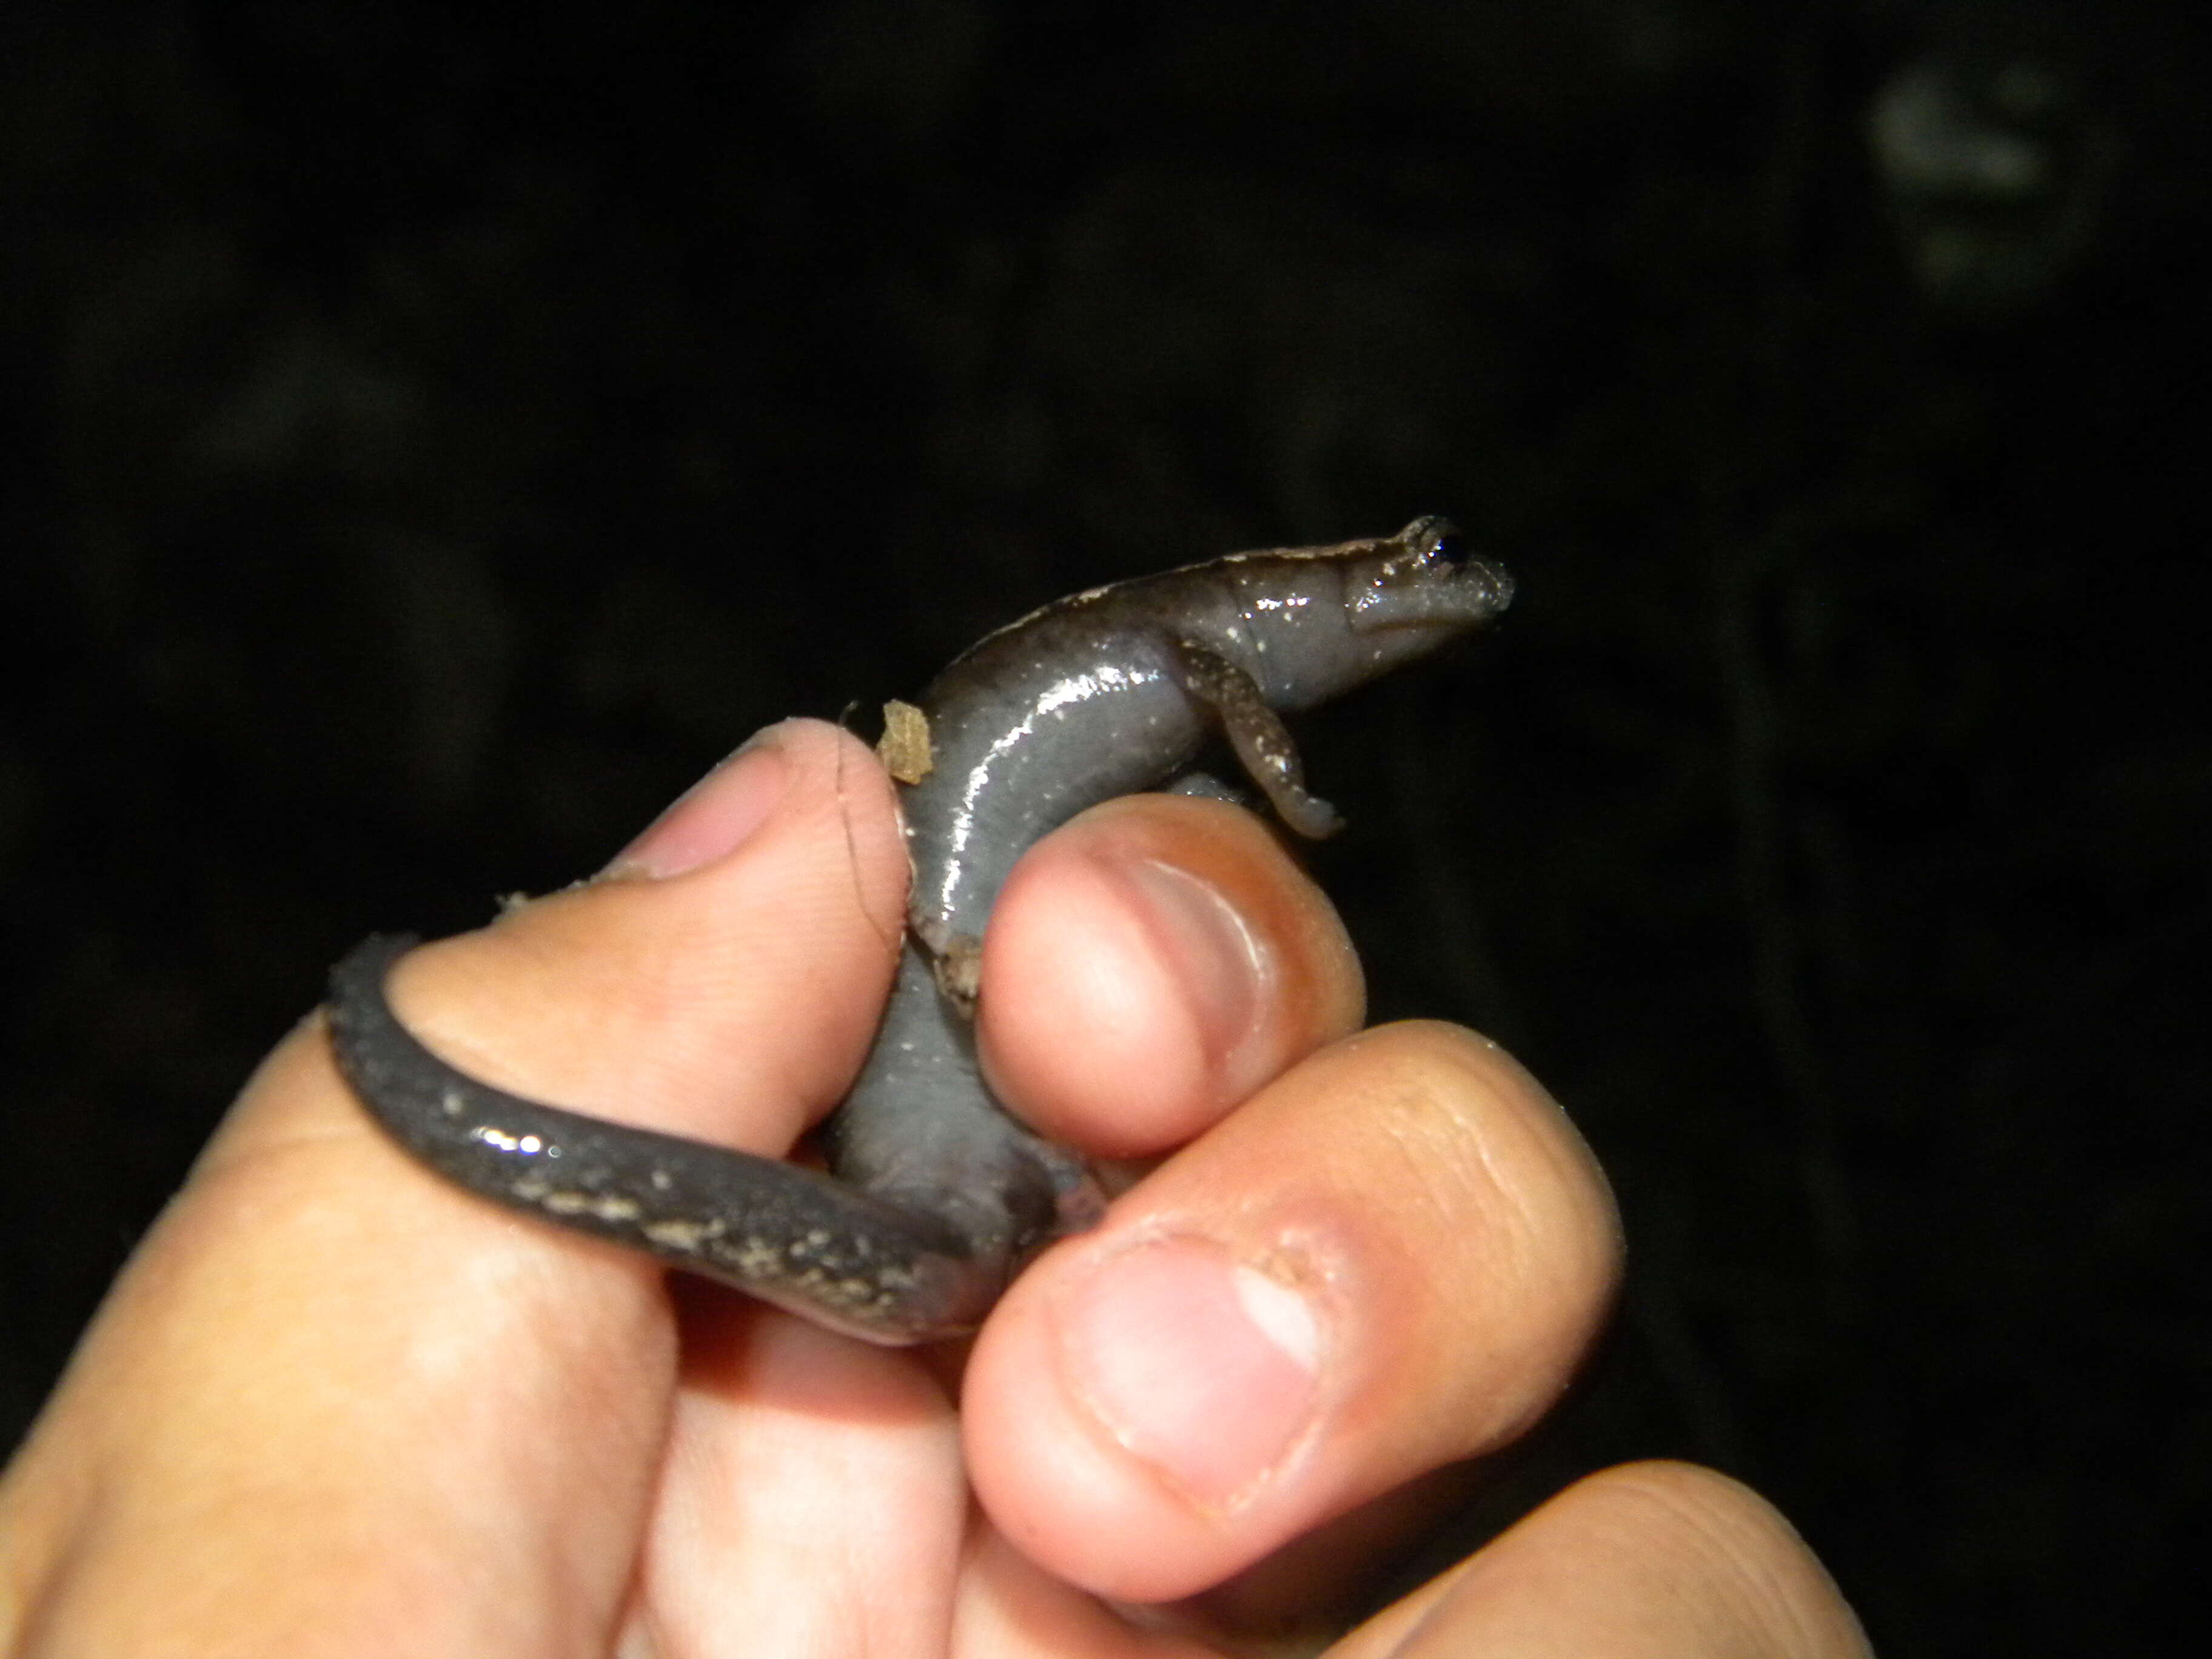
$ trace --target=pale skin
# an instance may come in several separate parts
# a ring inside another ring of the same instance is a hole
[[[1430,1023],[1363,1030],[1359,969],[1326,901],[1249,817],[1215,802],[1142,796],[1096,809],[1036,848],[1006,890],[985,945],[981,1038],[1000,1096],[1055,1139],[1145,1167],[1097,1231],[1060,1243],[1018,1280],[969,1351],[876,1349],[453,1191],[386,1142],[340,1085],[315,1018],[274,1050],[125,1271],[0,1490],[0,1651],[11,1656],[831,1656],[1061,1659],[1261,1652],[1322,1620],[1421,1516],[1422,1475],[1511,1441],[1559,1395],[1609,1306],[1621,1249],[1604,1178],[1559,1109],[1502,1052],[1467,1031]],[[890,977],[905,875],[890,786],[865,748],[830,726],[776,726],[672,807],[605,877],[416,954],[393,976],[394,1003],[425,1040],[480,1077],[529,1096],[773,1155],[832,1105],[860,1060]],[[1867,1649],[1838,1590],[1782,1517],[1746,1488],[1692,1466],[1647,1462],[1599,1473],[1328,1650],[1338,1655],[1854,1656]]]

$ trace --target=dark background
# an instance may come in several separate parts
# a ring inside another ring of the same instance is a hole
[[[1503,631],[1300,724],[1316,782],[1353,821],[1315,860],[1368,954],[1376,1012],[1463,1018],[1508,1040],[1571,1108],[1620,1187],[1634,1261],[1620,1327],[1559,1425],[1504,1487],[1522,1498],[1617,1458],[1674,1453],[1741,1474],[1795,1517],[1892,1654],[2165,1651],[2194,1638],[2212,1493],[2204,998],[2212,748],[2203,718],[2212,33],[2199,4],[1558,0],[1524,3],[568,3],[538,15],[377,0],[13,4],[0,12],[0,1431],[21,1430],[102,1288],[256,1058],[317,996],[323,965],[371,927],[457,928],[587,872],[756,725],[908,690],[979,632],[1065,590],[1246,546],[1334,539],[1449,511],[1521,578]]]

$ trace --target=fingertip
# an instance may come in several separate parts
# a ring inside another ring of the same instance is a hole
[[[766,728],[681,796],[598,878],[509,908],[488,927],[422,947],[393,969],[391,994],[401,1018],[434,1049],[493,1085],[603,1117],[775,1155],[843,1092],[872,1034],[899,939],[906,864],[893,793],[879,764],[852,735],[823,721],[790,720]]]
[[[1553,1656],[1607,1653],[1672,1659],[1717,1653],[1777,1654],[1800,1659],[1864,1659],[1870,1651],[1863,1631],[1832,1577],[1785,1518],[1757,1492],[1717,1472],[1686,1463],[1655,1460],[1604,1469],[1566,1488],[1476,1553],[1443,1583],[1417,1591],[1407,1608],[1389,1610],[1352,1641],[1358,1652],[1378,1650],[1369,1638],[1395,1636],[1387,1650],[1405,1659],[1479,1651]]]
[[[775,727],[755,736],[669,805],[605,868],[601,878],[664,879],[684,874],[724,857],[752,836],[779,804],[793,782],[793,761]]]
[[[1495,1046],[1456,1028],[1416,1023],[1366,1032],[1310,1055],[1119,1199],[1100,1231],[1063,1242],[1018,1280],[984,1330],[968,1376],[967,1442],[978,1492],[990,1515],[1052,1570],[1103,1594],[1141,1601],[1180,1597],[1214,1585],[1313,1527],[1431,1469],[1510,1440],[1558,1397],[1609,1304],[1618,1265],[1617,1231],[1604,1182],[1558,1108]]]
[[[1157,795],[1124,798],[1091,810],[1042,842],[1020,863],[996,907],[985,951],[979,1048],[995,1090],[1042,1131],[1103,1157],[1142,1157],[1187,1140],[1303,1054],[1358,1027],[1364,995],[1357,957],[1330,903],[1252,814],[1216,801]]]

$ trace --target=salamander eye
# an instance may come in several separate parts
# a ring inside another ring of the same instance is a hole
[[[1439,515],[1429,515],[1415,520],[1401,532],[1399,539],[1410,549],[1423,565],[1438,563],[1455,570],[1460,568],[1470,555],[1465,537],[1450,520]]]

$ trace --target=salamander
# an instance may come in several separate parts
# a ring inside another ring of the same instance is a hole
[[[991,1097],[977,1071],[972,1028],[977,962],[989,910],[1018,859],[1037,839],[1092,804],[1176,781],[1217,731],[1287,825],[1309,837],[1332,833],[1339,817],[1308,789],[1280,712],[1306,708],[1422,655],[1504,611],[1513,589],[1504,568],[1472,553],[1448,520],[1425,516],[1393,535],[1317,547],[1247,552],[1075,593],[995,631],[955,660],[920,699],[933,763],[901,797],[914,877],[896,984],[854,1087],[824,1125],[828,1173],[596,1119],[492,1089],[442,1061],[408,1033],[386,1000],[385,975],[415,939],[373,935],[332,969],[328,1024],[340,1070],[374,1120],[431,1169],[479,1196],[632,1247],[871,1341],[904,1345],[963,1333],[977,1325],[1023,1262],[1046,1242],[1095,1220],[1103,1203],[1082,1158],[1025,1129]]]

